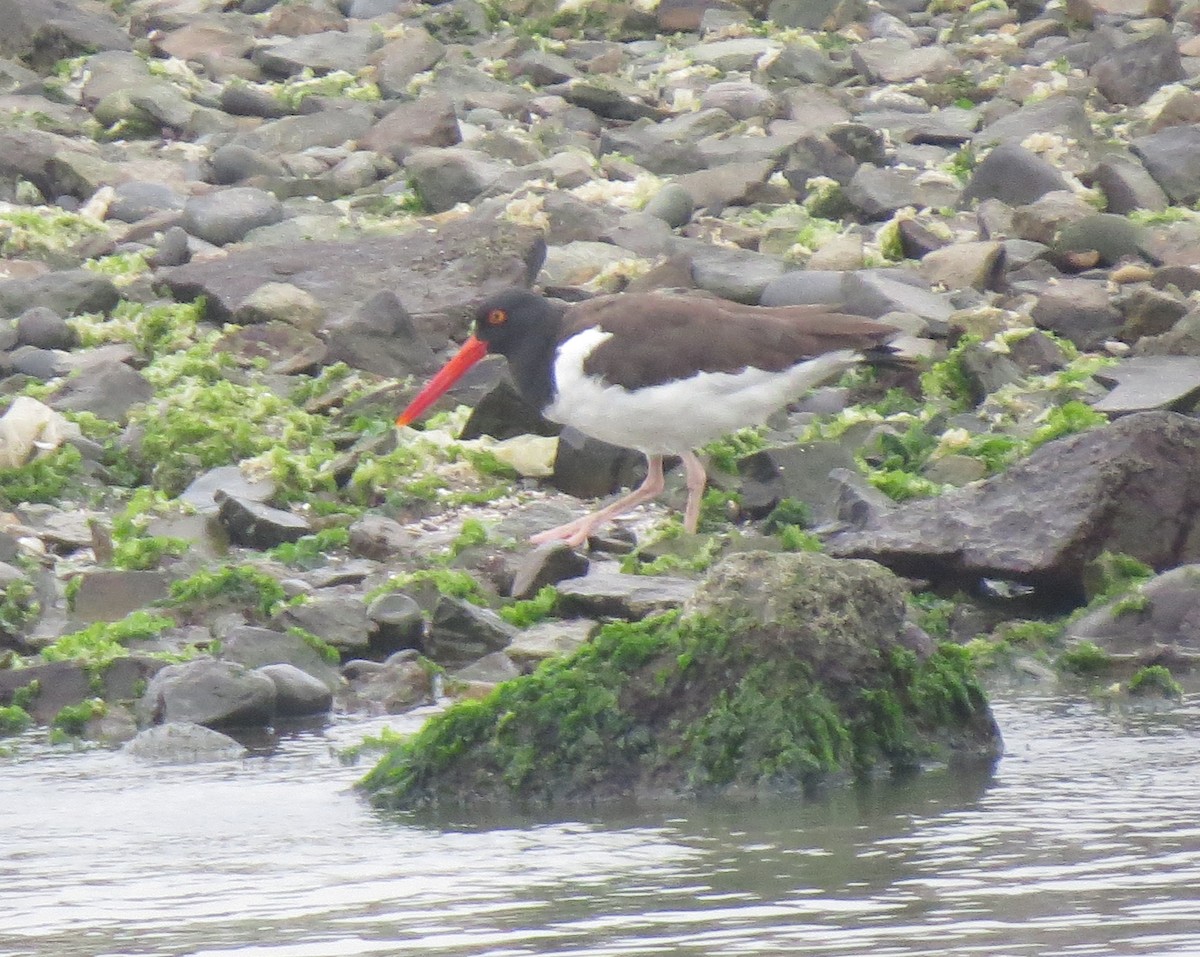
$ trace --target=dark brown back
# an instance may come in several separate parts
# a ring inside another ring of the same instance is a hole
[[[699,372],[738,372],[749,367],[775,372],[826,352],[845,349],[864,350],[881,346],[898,333],[894,327],[861,317],[833,312],[824,306],[759,307],[699,296],[649,293],[604,296],[575,305],[568,310],[561,339],[565,339],[593,325],[615,334],[586,359],[584,371],[614,384],[633,389],[685,378]]]

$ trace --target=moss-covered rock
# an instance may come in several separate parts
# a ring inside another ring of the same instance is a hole
[[[362,782],[377,804],[402,808],[469,803],[543,804],[621,798],[805,791],[811,787],[968,756],[988,760],[1000,753],[999,735],[966,653],[953,644],[936,646],[906,622],[904,586],[894,575],[870,561],[835,561],[819,554],[737,554],[717,565],[683,612],[608,626],[573,657],[547,662],[533,674],[504,683],[484,700],[459,703],[389,752]]]

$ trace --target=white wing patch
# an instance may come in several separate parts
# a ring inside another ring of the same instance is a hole
[[[770,414],[810,388],[830,380],[859,361],[853,349],[828,353],[777,373],[752,368],[735,373],[698,373],[688,379],[632,390],[608,384],[582,371],[586,358],[613,335],[600,329],[588,329],[569,338],[560,347],[554,368],[556,391],[554,402],[544,411],[546,417],[601,440],[653,454],[675,454],[686,452],[740,428],[762,423]]]

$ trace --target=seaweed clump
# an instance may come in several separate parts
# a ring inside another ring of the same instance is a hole
[[[952,643],[935,644],[906,621],[903,584],[872,561],[840,561],[820,555],[748,553],[729,557],[715,568],[687,608],[637,622],[611,623],[572,657],[547,662],[532,674],[503,683],[484,699],[459,703],[389,751],[361,783],[376,804],[399,808],[481,804],[533,806],[618,799],[779,793],[800,794],[815,788],[967,756],[989,760],[999,755],[999,735],[967,652]]]

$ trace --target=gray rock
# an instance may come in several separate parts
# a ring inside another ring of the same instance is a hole
[[[1147,240],[1146,230],[1124,216],[1111,213],[1099,213],[1089,215],[1063,226],[1053,244],[1056,251],[1062,253],[1085,251],[1096,251],[1101,265],[1112,266],[1125,257],[1140,256]]]
[[[1192,411],[1200,397],[1200,357],[1186,356],[1135,356],[1120,360],[1118,364],[1098,371],[1094,377],[1101,383],[1112,386],[1112,391],[1092,405],[1094,409],[1110,415],[1118,415],[1155,410]]]
[[[687,189],[677,183],[668,183],[653,196],[643,209],[644,213],[662,220],[673,228],[681,227],[690,220],[695,208],[695,201]]]
[[[1200,198],[1200,165],[1194,161],[1200,149],[1200,124],[1171,126],[1161,131],[1133,139],[1131,149],[1140,159],[1150,175],[1169,197],[1172,204],[1192,205]]]
[[[131,409],[148,401],[154,395],[154,389],[142,374],[116,358],[90,364],[65,381],[62,386],[48,401],[49,406],[59,411],[90,412],[103,419],[124,423]]]
[[[119,292],[108,277],[80,269],[51,272],[34,278],[0,281],[0,318],[10,318],[18,316],[32,308],[46,308],[62,316],[69,316],[87,312],[106,312],[115,306],[120,298]]]
[[[419,148],[408,155],[405,164],[411,182],[426,206],[434,212],[445,212],[460,203],[469,203],[476,199],[503,176],[513,171],[513,166],[499,162],[482,152],[462,147]]]
[[[539,545],[524,555],[517,567],[509,593],[514,599],[525,599],[533,597],[545,586],[554,585],[566,579],[581,577],[587,573],[590,563],[586,557],[560,541]]]
[[[267,191],[246,187],[233,187],[194,197],[188,200],[184,207],[181,225],[192,235],[218,246],[237,242],[254,228],[279,222],[284,218],[284,210],[278,199]]]
[[[414,26],[407,30],[402,36],[391,41],[374,53],[371,59],[376,71],[376,81],[383,95],[389,97],[396,97],[405,93],[410,82],[414,76],[433,68],[445,55],[445,46],[433,37],[423,28]]]
[[[596,498],[616,491],[624,485],[631,486],[643,480],[645,473],[645,460],[641,453],[602,442],[568,428],[561,431],[552,474],[548,482],[563,492],[582,498]]]
[[[773,117],[779,109],[780,104],[770,90],[763,86],[746,80],[729,80],[715,83],[707,87],[701,95],[701,109],[721,109],[739,122],[756,117]]]
[[[411,317],[394,293],[384,290],[376,293],[343,319],[329,323],[325,329],[329,350],[329,361],[341,361],[355,368],[395,378],[411,375],[422,375],[436,368],[438,364],[432,349],[416,330]]]
[[[370,644],[373,650],[387,655],[405,649],[416,649],[421,647],[425,629],[425,620],[420,606],[413,598],[400,592],[387,592],[371,601],[366,610],[367,617],[373,628],[370,638]]]
[[[230,185],[239,183],[252,177],[277,177],[283,174],[284,166],[276,157],[248,146],[235,143],[227,143],[213,151],[206,159],[205,168],[205,176],[208,181],[218,185]]]
[[[625,620],[639,620],[648,616],[678,608],[696,592],[697,582],[675,577],[628,575],[600,566],[594,566],[586,576],[560,582],[557,587],[560,595],[560,611],[567,616],[576,615],[594,618],[611,618]]]
[[[842,485],[830,475],[835,469],[854,469],[854,459],[851,451],[838,442],[817,442],[768,448],[738,459],[738,471],[741,478],[742,506],[752,514],[765,514],[786,498],[806,503],[811,510],[814,524],[820,525],[835,519]]]
[[[260,502],[241,498],[223,491],[216,495],[219,501],[218,518],[233,543],[249,548],[266,549],[287,542],[294,542],[313,531],[310,524],[303,518],[290,512],[268,506]]]
[[[685,190],[695,205],[715,215],[728,206],[749,204],[774,171],[776,164],[769,160],[753,160],[745,162],[729,162],[715,167],[681,175],[676,180],[676,184]]]
[[[1096,83],[1096,88],[1111,104],[1136,105],[1143,103],[1165,85],[1184,79],[1187,75],[1182,65],[1176,40],[1166,31],[1158,31],[1128,43],[1095,62],[1089,72]]]
[[[1133,666],[1166,663],[1200,664],[1200,565],[1190,564],[1168,570],[1139,586],[1132,595],[1118,597],[1068,624],[1063,639],[1069,646],[1086,640]]]
[[[1116,159],[1099,162],[1094,172],[1096,186],[1102,190],[1106,198],[1108,212],[1124,216],[1137,208],[1155,211],[1164,209],[1171,204],[1166,194],[1141,164]]]
[[[690,53],[695,63],[713,66],[723,72],[752,71],[760,58],[779,49],[779,42],[763,38],[748,37],[713,41],[697,44],[691,48]]]
[[[291,112],[281,99],[265,89],[244,84],[230,83],[223,87],[220,94],[220,108],[229,115],[256,117],[267,119],[276,119],[287,115]]]
[[[158,267],[170,267],[184,264],[190,259],[191,253],[189,246],[190,238],[187,232],[179,225],[169,227],[164,233],[161,238],[155,245],[154,251],[147,258],[151,266]]]
[[[353,554],[385,562],[399,554],[403,554],[415,544],[416,534],[406,528],[397,521],[378,514],[367,513],[351,524],[348,530],[350,535],[349,548]]]
[[[583,646],[597,626],[591,619],[572,619],[541,622],[519,632],[504,652],[525,673],[531,672],[543,661],[549,658],[569,655]]]
[[[985,126],[972,140],[977,148],[988,146],[1002,146],[1006,148],[1005,161],[1010,163],[1014,154],[1007,152],[1032,134],[1040,132],[1058,134],[1082,144],[1090,143],[1094,136],[1091,123],[1081,99],[1068,94],[1058,94],[1039,100],[1035,100]],[[1038,167],[1030,167],[1030,171],[1036,171]],[[1020,184],[1013,183],[1016,189]]]
[[[526,51],[512,61],[511,69],[514,76],[525,77],[535,86],[542,86],[566,82],[580,75],[579,70],[568,58],[547,51],[534,49]]]
[[[47,307],[41,306],[28,309],[19,315],[16,322],[17,343],[43,349],[55,349],[70,350],[76,343],[76,336],[74,331],[59,314]]]
[[[233,145],[243,146],[270,156],[299,153],[317,147],[338,147],[365,134],[376,120],[374,113],[368,105],[339,99],[339,108],[302,115],[290,116],[267,122],[250,131],[239,134],[229,142]]]
[[[1168,567],[1199,559],[1200,492],[1190,477],[1200,465],[1200,421],[1169,412],[1146,412],[1120,418],[1107,427],[1049,442],[999,476],[931,499],[902,503],[863,530],[836,535],[826,543],[830,554],[845,557],[870,557],[912,577],[969,584],[985,576],[1027,582],[1064,596],[1081,594],[1084,565],[1105,551],[1128,554],[1154,567]]]
[[[129,223],[134,223],[160,213],[181,210],[184,203],[184,197],[172,187],[159,183],[135,181],[116,184],[114,198],[108,209],[109,218]]]
[[[314,634],[346,656],[363,653],[369,648],[371,627],[367,614],[367,609],[362,596],[355,594],[339,594],[327,595],[318,593],[302,603],[288,606],[279,615],[281,623],[289,627],[296,626]]]
[[[919,171],[878,167],[864,163],[856,171],[844,191],[844,197],[861,218],[871,222],[889,218],[894,212],[907,206],[939,207],[956,205],[960,196],[957,188],[936,182],[924,186]]]
[[[450,147],[460,143],[462,138],[455,106],[449,96],[433,91],[409,102],[402,102],[384,116],[361,138],[360,147],[371,150],[401,162],[417,149]]]
[[[101,50],[128,50],[132,48],[131,39],[110,12],[101,8],[84,7],[68,0],[0,0],[0,21],[6,25],[0,37],[0,55],[21,60],[39,72],[48,73],[58,60]]]
[[[676,251],[690,256],[692,260],[692,277],[696,286],[722,298],[750,304],[759,302],[765,289],[774,281],[795,267],[778,258],[742,249],[730,249],[698,241],[680,241],[675,247]]]
[[[923,78],[931,83],[945,80],[962,71],[962,65],[958,57],[940,45],[912,48],[908,42],[901,40],[878,38],[854,45],[850,58],[857,70],[873,83],[904,83]]]
[[[519,676],[521,671],[504,651],[490,653],[452,673],[451,677],[455,680],[475,683],[496,684]]]
[[[921,260],[920,273],[933,286],[939,285],[949,290],[972,288],[981,290],[998,288],[1002,280],[1006,258],[1006,250],[1003,243],[995,241],[957,243],[929,251]]]
[[[843,301],[846,272],[835,270],[795,270],[784,274],[765,287],[759,301],[760,305],[767,306],[831,304]]]
[[[1037,326],[1063,337],[1085,350],[1095,348],[1118,333],[1122,324],[1122,316],[1112,303],[1105,282],[1071,278],[1047,285],[1041,291],[1030,314]]]
[[[1122,337],[1127,341],[1134,341],[1146,336],[1165,334],[1188,312],[1188,303],[1173,292],[1160,291],[1150,286],[1138,284],[1116,298],[1116,304],[1124,318]]]
[[[234,739],[224,734],[201,725],[182,721],[174,721],[143,730],[122,748],[123,753],[138,760],[159,764],[183,764],[213,761],[227,761],[242,758],[248,754],[248,750]]]
[[[333,696],[326,684],[302,670],[286,663],[261,666],[256,672],[269,678],[276,687],[276,716],[280,718],[290,718],[309,717],[328,713],[332,706]]]
[[[240,468],[235,465],[215,468],[203,473],[195,478],[179,496],[180,501],[205,514],[215,514],[219,509],[219,498],[231,497],[250,502],[266,502],[275,494],[276,484],[268,479],[253,479],[246,477]]]
[[[48,381],[68,374],[70,370],[69,355],[61,350],[45,350],[30,346],[21,346],[14,349],[9,356],[13,372],[43,381]]]
[[[919,316],[932,323],[947,323],[955,308],[946,294],[931,292],[923,282],[914,282],[918,277],[880,270],[861,270],[847,273],[843,279],[841,300],[845,311],[852,314],[876,318],[892,312],[908,313]]]
[[[120,620],[133,611],[144,608],[167,597],[169,580],[163,572],[155,571],[92,569],[80,574],[78,588],[74,595],[73,613],[82,620],[88,622]]]
[[[231,253],[221,261],[196,262],[168,271],[163,280],[182,299],[206,296],[207,318],[218,323],[229,321],[238,304],[262,284],[264,275],[286,275],[289,282],[315,295],[331,317],[348,314],[375,291],[403,289],[403,303],[415,318],[422,335],[432,340],[439,334],[446,338],[461,331],[463,305],[481,292],[506,286],[530,284],[544,256],[544,246],[538,231],[497,220],[466,217],[443,224],[434,234],[421,230],[401,236],[377,237],[340,242],[314,242],[297,246],[260,246]],[[0,306],[4,301],[5,284],[0,284]]]
[[[296,633],[279,631],[255,626],[238,624],[217,633],[220,643],[220,658],[260,672],[267,666],[285,665],[298,670],[322,684],[327,691],[337,690],[343,685],[336,662],[330,662],[315,648]]]
[[[289,39],[280,42],[260,45],[254,51],[251,59],[265,71],[275,76],[289,77],[310,69],[318,74],[341,69],[355,74],[365,67],[371,54],[383,44],[381,35],[369,30],[345,31],[332,30]]]
[[[993,198],[1014,206],[1030,203],[1049,192],[1069,188],[1066,180],[1052,164],[1015,143],[1003,143],[993,149],[975,169],[962,195],[962,203]]]
[[[432,677],[431,670],[418,661],[416,651],[401,651],[383,663],[356,661],[348,662],[343,671],[351,687],[350,702],[359,706],[389,714],[402,713],[422,704],[431,702],[433,698]]]
[[[264,675],[253,672],[233,662],[201,659],[165,667],[154,676],[137,707],[143,719],[152,723],[189,722],[212,728],[229,727],[261,727],[269,724],[274,717],[276,691],[274,683]]]
[[[644,118],[657,119],[662,118],[662,112],[655,106],[645,101],[645,93],[632,84],[624,88],[610,79],[604,84],[584,78],[569,83],[544,87],[546,92],[562,96],[570,103],[583,107],[603,118],[625,121],[632,121]]]
[[[493,612],[453,597],[441,596],[435,605],[429,628],[424,640],[425,654],[439,664],[448,667],[462,666],[492,652],[503,650],[515,636],[516,630]]]

